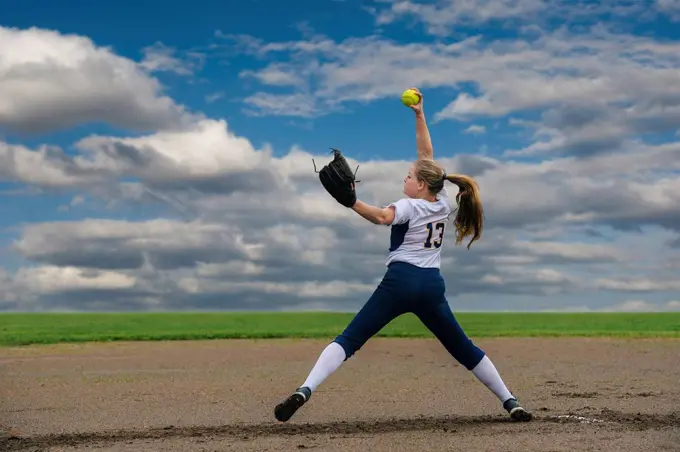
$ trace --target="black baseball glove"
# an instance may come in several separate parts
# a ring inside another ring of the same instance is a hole
[[[345,207],[352,207],[356,202],[355,182],[360,182],[355,179],[356,172],[352,173],[351,168],[342,154],[338,149],[331,148],[333,152],[334,156],[333,160],[323,167],[318,173],[320,181],[329,194],[338,202]]]

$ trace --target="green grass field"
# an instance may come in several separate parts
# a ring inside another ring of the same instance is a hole
[[[12,313],[0,314],[0,346],[7,346],[69,342],[135,340],[178,340],[232,338],[330,338],[342,331],[354,314],[339,313],[217,313],[64,313],[34,314]],[[665,337],[680,338],[680,312],[663,313],[456,313],[458,319],[470,337],[595,336],[628,337]],[[410,313],[395,320],[378,334],[382,337],[431,337],[431,333]]]

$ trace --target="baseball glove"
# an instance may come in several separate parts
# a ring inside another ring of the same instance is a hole
[[[342,154],[338,149],[331,148],[333,152],[334,156],[333,160],[323,167],[320,171],[316,171],[316,166],[314,162],[315,171],[319,174],[319,178],[326,191],[338,202],[342,205],[349,208],[355,204],[357,199],[355,189],[355,182],[360,182],[355,180],[356,172],[352,173],[348,163]]]

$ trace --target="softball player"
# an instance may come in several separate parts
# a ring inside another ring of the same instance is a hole
[[[282,422],[289,420],[296,411],[307,402],[318,386],[394,318],[409,312],[415,314],[455,359],[496,395],[513,420],[530,421],[533,415],[524,408],[507,388],[491,360],[468,338],[451,311],[445,295],[445,282],[440,273],[441,249],[452,211],[444,181],[455,183],[460,190],[456,196],[458,212],[454,222],[457,245],[467,236],[473,235],[468,247],[482,235],[483,211],[476,182],[465,175],[448,175],[433,160],[433,150],[422,108],[422,94],[416,89],[420,99],[419,104],[410,107],[415,111],[418,156],[404,180],[403,192],[407,197],[390,204],[384,208],[375,207],[358,200],[350,208],[372,223],[391,226],[390,246],[386,264],[387,270],[382,280],[366,303],[349,324],[323,351],[303,384],[291,395],[275,407],[275,418]]]

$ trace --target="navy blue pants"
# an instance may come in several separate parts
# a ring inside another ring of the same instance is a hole
[[[367,341],[395,318],[406,313],[414,313],[458,362],[469,370],[473,369],[484,356],[484,352],[468,338],[458,323],[449,306],[445,296],[445,283],[438,268],[422,268],[401,262],[395,262],[390,264],[382,280],[369,299],[341,334],[336,337],[334,341],[341,345],[345,351],[347,359],[362,347]]]

